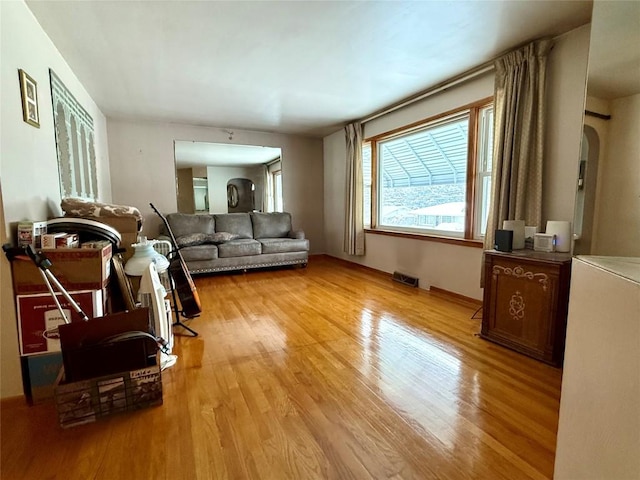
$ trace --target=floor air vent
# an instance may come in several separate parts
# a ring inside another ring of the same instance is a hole
[[[414,287],[418,287],[419,281],[418,277],[414,277],[395,271],[392,276],[393,281],[395,281],[407,285]]]

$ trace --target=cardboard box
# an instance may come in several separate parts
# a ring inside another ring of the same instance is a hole
[[[60,351],[59,333],[57,329],[58,325],[65,323],[50,293],[45,294],[25,295],[17,295],[16,299],[17,307],[20,354],[24,356],[45,353],[56,352]],[[105,291],[100,290],[89,290],[91,291],[69,292],[73,299],[90,318],[102,316],[104,312]],[[56,295],[67,317],[74,321],[82,321],[78,313],[77,314],[61,294]]]
[[[41,243],[42,249],[55,249],[56,247],[57,240],[62,238],[66,236],[67,234],[63,232],[57,233],[50,233],[42,235]]]
[[[95,422],[97,419],[115,414],[163,404],[162,380],[159,365],[154,365],[146,368],[70,383],[64,383],[64,370],[62,370],[54,388],[55,401],[60,425],[64,428]]]
[[[131,246],[132,244],[137,243],[142,226],[135,217],[96,217],[90,219],[109,225],[118,231],[121,235],[121,243],[120,247],[126,249],[122,256],[124,262],[125,262],[134,255],[134,250]]]
[[[35,222],[31,221],[18,222],[17,232],[18,242],[18,246],[22,247],[30,245],[36,248],[41,248],[41,241],[42,235],[47,233],[47,221],[39,221]]]
[[[111,243],[107,240],[93,240],[95,241],[90,241],[84,242],[80,244],[80,248],[87,249],[101,249],[110,244]]]
[[[79,239],[78,234],[66,234],[60,238],[57,238],[55,244],[55,248],[79,248]]]
[[[58,249],[43,249],[42,252],[52,263],[50,270],[67,291],[100,290],[108,285],[111,269],[112,245],[108,244],[102,248],[96,249],[80,248]],[[43,280],[39,268],[30,260],[17,259],[11,262],[15,294],[27,294],[48,292],[46,285]]]
[[[54,398],[54,387],[56,380],[63,365],[63,361],[61,352],[22,357],[21,358],[24,392],[28,403],[32,405],[42,403]]]

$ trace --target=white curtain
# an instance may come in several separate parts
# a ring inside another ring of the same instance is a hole
[[[359,122],[355,122],[345,127],[346,147],[347,152],[346,159],[346,202],[345,221],[344,244],[344,252],[350,255],[365,255],[365,250],[363,216],[363,184],[362,161],[362,127]]]
[[[543,157],[544,151],[546,61],[552,46],[552,40],[539,40],[503,56],[496,60],[494,103],[494,143],[492,177],[492,195],[484,245],[486,250],[494,247],[494,230],[501,228],[504,220],[525,220],[525,224],[541,226]]]

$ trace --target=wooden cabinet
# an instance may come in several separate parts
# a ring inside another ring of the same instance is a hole
[[[485,283],[481,337],[547,363],[558,366],[562,364],[565,341],[570,275],[571,254],[535,252],[527,249],[510,253],[490,251],[485,252]]]

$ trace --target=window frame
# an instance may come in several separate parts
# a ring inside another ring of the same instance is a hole
[[[475,141],[476,149],[476,156],[475,163],[476,169],[474,183],[474,210],[472,230],[476,239],[480,240],[484,240],[484,234],[482,234],[482,211],[480,208],[476,209],[482,202],[482,197],[483,189],[478,188],[484,183],[484,179],[488,177],[489,181],[489,209],[492,195],[492,185],[493,153],[492,149],[493,145],[493,138],[480,136],[482,126],[481,122],[482,118],[482,112],[490,107],[492,111],[491,115],[494,119],[495,112],[493,102],[492,102],[479,108],[477,118],[478,124],[476,130],[477,137]],[[481,159],[486,162],[487,158],[480,158],[480,148],[484,146],[485,154],[492,156],[489,162],[492,167],[488,170],[483,167]],[[487,217],[490,212],[486,211]],[[491,123],[493,129],[493,120]]]
[[[461,244],[478,247],[482,247],[483,235],[480,235],[477,216],[481,214],[478,204],[478,192],[477,183],[479,167],[478,159],[479,151],[478,141],[480,137],[479,132],[480,125],[479,118],[482,110],[493,106],[494,97],[488,97],[477,101],[389,131],[378,134],[364,139],[363,145],[370,144],[371,154],[371,207],[369,227],[365,227],[366,232],[386,235],[438,241],[448,243]],[[459,236],[449,235],[447,231],[442,234],[436,234],[432,231],[419,232],[414,228],[378,226],[378,202],[380,189],[378,175],[379,164],[378,147],[379,142],[407,135],[434,125],[449,117],[464,114],[466,111],[469,116],[469,124],[467,148],[467,167],[465,183],[465,218],[463,235]]]

